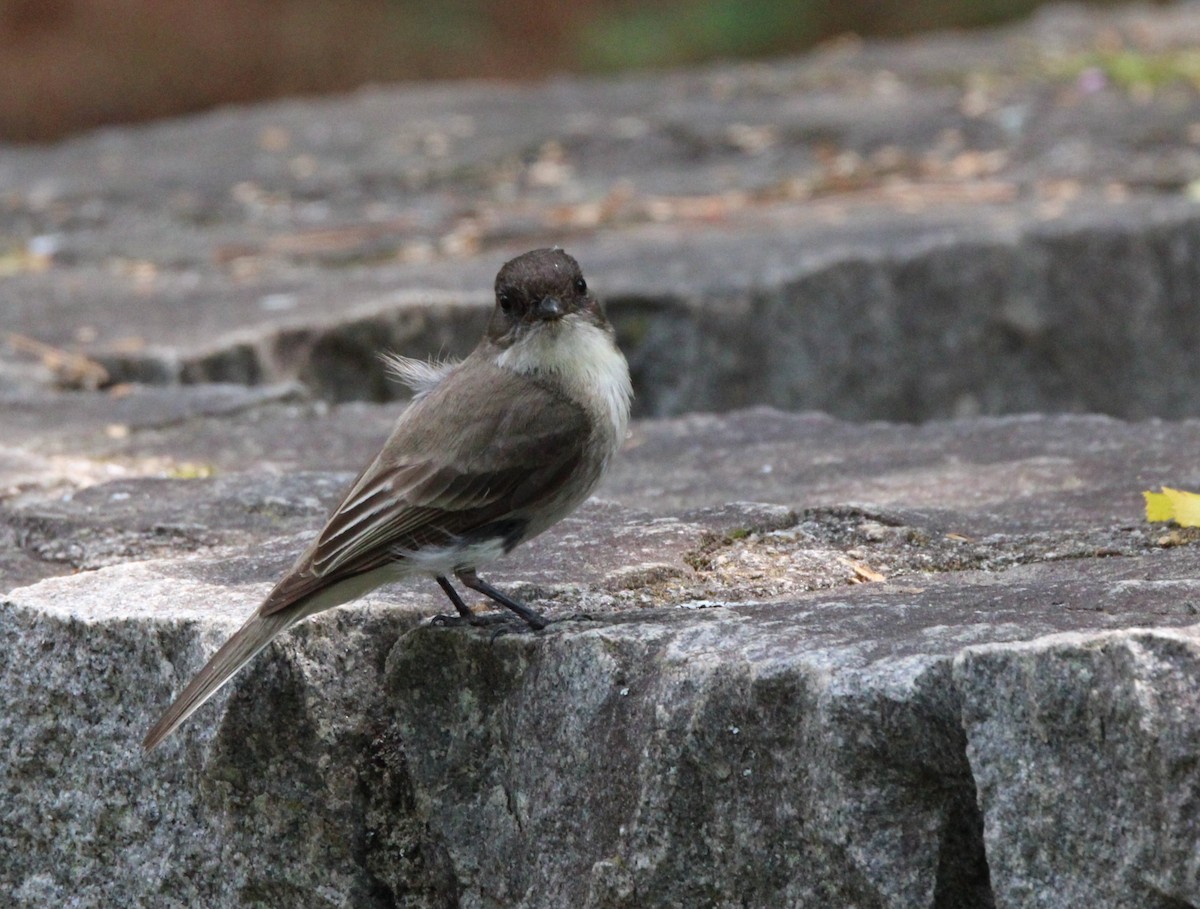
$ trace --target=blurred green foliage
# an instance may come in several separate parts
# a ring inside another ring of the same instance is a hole
[[[621,9],[604,10],[581,26],[579,36],[579,62],[584,68],[609,70],[676,65],[709,58],[765,54],[790,48],[808,46],[821,38],[824,2],[798,2],[794,0],[692,0],[682,3],[637,4]]]
[[[1053,61],[1050,75],[1078,77],[1090,72],[1098,73],[1109,82],[1128,91],[1153,90],[1175,84],[1185,84],[1200,88],[1200,50],[1191,49],[1159,52],[1150,54],[1131,49],[1119,49],[1110,51],[1100,51],[1066,57]]]
[[[880,0],[876,2],[820,0],[625,0],[578,5],[573,40],[577,45],[576,63],[583,69],[604,70],[672,66],[718,58],[753,57],[799,50],[840,34],[853,33],[868,36],[896,36],[937,29],[991,26],[1026,16],[1044,4],[1045,0]],[[1119,5],[1123,0],[1092,0],[1093,7]]]

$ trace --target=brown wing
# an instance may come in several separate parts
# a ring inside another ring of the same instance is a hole
[[[522,376],[468,362],[424,398],[410,406],[376,460],[360,475],[298,564],[274,589],[259,611],[268,616],[332,584],[403,558],[403,553],[447,544],[497,522],[520,518],[520,513],[557,494],[581,460],[588,440],[588,422],[582,409],[568,398]]]

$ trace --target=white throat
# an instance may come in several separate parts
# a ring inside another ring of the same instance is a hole
[[[628,365],[609,333],[577,316],[568,316],[557,323],[538,327],[528,333],[497,356],[495,363],[500,367],[524,374],[553,373],[566,385],[569,394],[585,406],[599,411],[611,421],[616,447],[623,442],[628,424],[632,394]]]

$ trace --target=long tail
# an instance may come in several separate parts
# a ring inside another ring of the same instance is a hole
[[[264,616],[256,612],[232,637],[227,640],[193,679],[146,735],[142,746],[147,750],[153,749],[221,688],[236,672],[268,644],[271,639],[301,618],[292,609],[284,612]]]

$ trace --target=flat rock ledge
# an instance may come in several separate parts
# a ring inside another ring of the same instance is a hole
[[[328,401],[389,400],[397,395],[377,354],[383,348],[414,356],[463,355],[482,331],[498,266],[525,249],[559,243],[575,254],[609,311],[631,364],[640,417],[769,405],[791,410],[817,409],[856,419],[909,420],[1017,412],[1102,412],[1127,418],[1200,416],[1200,280],[1200,97],[1191,57],[1200,41],[1200,6],[1178,2],[1107,11],[1062,6],[1000,31],[946,33],[897,42],[837,42],[798,58],[598,79],[565,78],[524,85],[478,82],[379,87],[344,96],[235,107],[140,126],[101,130],[49,146],[0,146],[0,269],[3,273],[0,391],[55,385],[301,382]]]
[[[242,409],[216,401],[234,447],[283,440],[256,470],[177,479],[136,475],[134,465],[189,451],[206,416],[191,398],[184,418],[164,413],[119,438],[28,433],[0,461],[17,484],[0,504],[0,531],[12,542],[0,610],[0,900],[5,906],[774,907],[1200,906],[1200,626],[1200,552],[1189,533],[1145,524],[1139,490],[1161,483],[1196,487],[1200,423],[1120,422],[1096,417],[978,419],[913,426],[854,424],[763,409],[640,423],[601,497],[489,574],[559,620],[543,633],[437,626],[427,619],[445,606],[432,583],[404,584],[305,623],[274,644],[159,751],[144,755],[139,742],[150,721],[248,611],[315,526],[348,474],[297,462],[305,437],[335,438],[344,422],[383,430],[396,409],[358,405],[308,411],[284,395],[259,395]],[[87,457],[128,473],[112,480],[77,472]],[[91,416],[101,425],[122,402],[96,395]],[[70,463],[45,454],[75,446]]]

